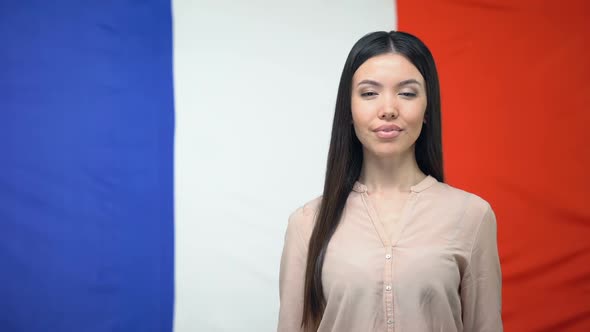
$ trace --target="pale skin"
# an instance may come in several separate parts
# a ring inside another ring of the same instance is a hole
[[[359,182],[363,183],[367,188],[370,202],[390,237],[410,192],[410,187],[422,181],[426,176],[419,168],[415,156],[415,143],[422,129],[427,102],[424,78],[413,64],[403,56],[398,54],[389,53],[373,57],[364,62],[355,72],[352,82],[352,97],[351,101],[353,124],[356,134],[363,146],[364,158]],[[385,125],[396,125],[401,129],[396,137],[388,137],[386,133],[376,129]]]

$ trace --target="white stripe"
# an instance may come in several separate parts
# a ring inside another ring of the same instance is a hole
[[[341,70],[348,52],[355,41],[367,32],[395,28],[394,0],[351,1],[323,1],[311,0],[287,1],[257,0],[251,1],[177,0],[173,2],[174,24],[174,62],[176,117],[175,163],[176,282],[175,332],[204,331],[275,331],[278,311],[278,269],[288,214],[306,201],[321,194],[336,93]]]

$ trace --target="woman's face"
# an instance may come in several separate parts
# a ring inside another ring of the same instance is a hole
[[[396,157],[409,153],[414,154],[415,143],[420,134],[422,127],[427,104],[426,91],[424,79],[416,67],[403,56],[398,54],[387,53],[370,58],[359,67],[353,76],[351,102],[353,123],[356,135],[362,144],[365,155],[369,153],[381,158]]]

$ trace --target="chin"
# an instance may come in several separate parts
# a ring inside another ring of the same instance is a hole
[[[391,148],[378,148],[376,149],[370,149],[368,152],[376,157],[386,159],[398,157],[405,154],[410,152],[411,151],[407,149]]]
[[[395,142],[389,142],[385,143],[381,142],[370,142],[375,143],[364,147],[364,151],[378,158],[385,158],[383,159],[396,158],[401,156],[410,155],[414,155],[415,144],[407,146],[406,142],[400,141]]]

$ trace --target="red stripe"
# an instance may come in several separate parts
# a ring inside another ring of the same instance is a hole
[[[443,142],[448,183],[481,195],[492,204],[498,217],[499,244],[504,279],[503,296],[505,331],[590,331],[590,176],[586,173],[590,168],[590,106],[590,25],[588,21],[590,1],[536,1],[398,0],[399,30],[411,32],[425,41],[435,56],[441,77],[443,110]]]

